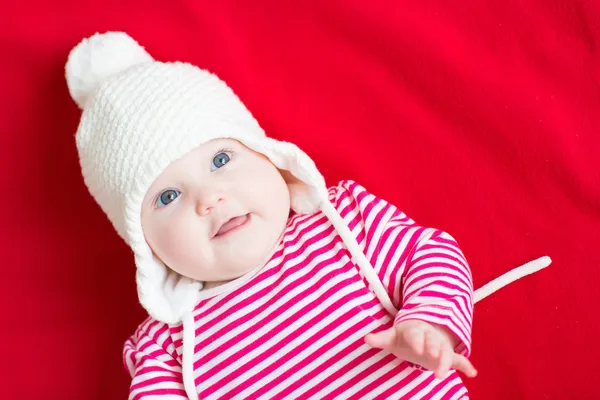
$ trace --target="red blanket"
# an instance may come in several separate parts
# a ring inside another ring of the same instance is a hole
[[[79,40],[97,31],[126,30],[160,60],[186,60],[216,72],[231,85],[271,135],[298,143],[314,158],[331,185],[343,178],[354,179],[399,207],[419,223],[445,229],[458,239],[471,263],[476,288],[523,262],[547,254],[555,260],[551,267],[511,285],[475,306],[473,360],[481,375],[466,382],[474,399],[598,399],[600,388],[597,384],[600,288],[600,155],[600,5],[598,1],[349,1],[291,2],[277,1],[12,2],[0,11],[0,38],[2,61],[0,68],[0,163],[4,203],[0,212],[3,264],[2,399],[126,399],[129,381],[121,362],[122,343],[145,315],[136,300],[133,258],[87,192],[80,174],[74,142],[79,113],[68,94],[62,73],[68,52]]]

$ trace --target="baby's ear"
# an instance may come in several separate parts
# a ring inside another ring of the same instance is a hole
[[[288,185],[293,184],[299,184],[303,183],[290,172],[290,171],[278,168],[278,170],[285,181]]]

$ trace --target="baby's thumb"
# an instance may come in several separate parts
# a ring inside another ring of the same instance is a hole
[[[375,348],[386,349],[392,346],[394,342],[396,333],[394,328],[390,328],[376,333],[372,333],[365,336],[365,341],[368,346]]]

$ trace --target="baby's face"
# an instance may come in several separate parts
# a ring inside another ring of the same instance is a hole
[[[156,180],[146,194],[142,209],[142,225],[146,240],[156,255],[169,267],[182,275],[196,280],[208,282],[221,282],[237,278],[264,263],[277,243],[286,226],[290,208],[290,197],[287,185],[277,168],[265,157],[247,148],[235,140],[219,139],[204,144],[169,166]]]

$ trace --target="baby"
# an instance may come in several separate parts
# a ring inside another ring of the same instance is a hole
[[[150,315],[124,345],[124,362],[132,377],[129,399],[333,399],[468,398],[467,391],[456,370],[471,378],[477,374],[469,359],[474,292],[469,267],[455,240],[443,231],[421,227],[392,205],[374,195],[355,182],[344,181],[329,189],[311,159],[295,145],[266,137],[262,129],[229,87],[213,74],[186,63],[158,63],[127,34],[111,32],[86,39],[72,50],[65,69],[70,93],[83,112],[76,137],[84,181],[97,202],[134,253],[139,300]]]

